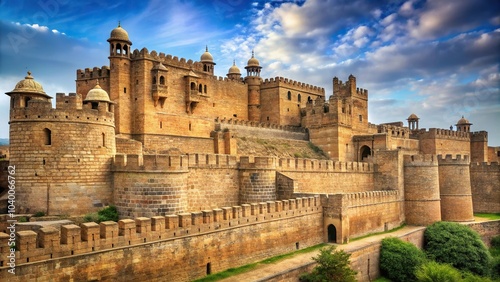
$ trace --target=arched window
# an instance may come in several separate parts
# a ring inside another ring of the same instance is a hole
[[[126,55],[128,54],[128,46],[126,45],[124,45],[123,50],[123,54]]]
[[[121,44],[117,44],[116,47],[116,54],[121,54],[122,53],[122,49]]]
[[[298,94],[297,98],[299,103],[300,101],[301,103],[301,94]]]
[[[165,80],[164,76],[160,76],[160,84],[163,85],[165,84]]]
[[[292,92],[288,91],[287,96],[288,100],[291,100],[291,93]]]
[[[201,94],[202,90],[202,84],[200,84],[199,87],[199,91]]]
[[[336,227],[332,224],[331,223],[328,227],[328,242],[335,243],[336,243],[337,239],[336,241]]]
[[[307,102],[309,103],[312,103],[312,99],[309,95],[308,98]]]
[[[28,103],[31,99],[31,97],[25,97],[25,102],[24,106],[27,107],[28,107]]]
[[[203,68],[205,72],[208,71],[207,65],[204,65]]]
[[[156,76],[154,76],[152,80],[152,84],[155,85],[156,85],[157,81]]]
[[[46,127],[43,131],[44,137],[44,145],[51,145],[51,130],[47,128]]]
[[[207,91],[207,85],[204,85],[204,92],[206,95]]]
[[[190,87],[191,90],[195,90],[196,89],[196,85],[195,82],[191,82]]]
[[[360,153],[361,157],[360,161],[362,161],[369,157],[370,155],[371,157],[371,151],[370,147],[369,147],[365,145],[360,148]]]

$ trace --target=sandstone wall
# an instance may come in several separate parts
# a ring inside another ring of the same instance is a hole
[[[121,281],[125,280],[144,281],[190,281],[204,276],[209,272],[216,272],[254,262],[269,257],[318,244],[322,242],[322,210],[318,198],[303,198],[283,201],[246,205],[200,212],[149,218],[125,219],[118,222],[86,223],[80,226],[72,225],[63,226],[61,231],[49,228],[42,228],[38,234],[32,231],[21,231],[17,233],[16,272],[15,276],[7,272],[8,268],[4,260],[0,269],[0,280],[17,281],[28,281],[33,279],[63,281],[75,280],[80,281],[98,280],[103,281]],[[7,246],[8,234],[1,234],[1,246]],[[3,261],[7,256],[7,248],[2,247],[0,255]]]
[[[207,134],[207,138],[195,137],[178,136],[170,135],[134,135],[134,139],[135,139],[143,143],[144,151],[147,153],[163,153],[169,151],[181,153],[195,153],[214,154],[214,143],[213,138],[210,138]]]
[[[471,163],[470,170],[470,176],[472,193],[473,207],[474,212],[481,213],[500,213],[500,167],[496,161],[491,163]]]

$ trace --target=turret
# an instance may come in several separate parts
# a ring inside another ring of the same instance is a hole
[[[240,80],[241,78],[241,73],[239,68],[235,65],[235,61],[233,61],[233,65],[229,68],[228,72],[227,77],[232,80]]]
[[[12,91],[5,93],[11,97],[11,115],[13,110],[13,109],[24,108],[28,108],[30,103],[34,103],[35,101],[46,102],[50,103],[51,97],[45,93],[41,84],[34,80],[29,71],[25,79],[18,82],[15,87]]]
[[[213,56],[208,52],[208,46],[206,46],[206,51],[201,55],[200,60],[200,61],[203,65],[203,71],[213,75],[214,73],[214,66],[216,65],[214,62]]]
[[[253,121],[260,122],[261,117],[260,100],[260,87],[262,83],[262,80],[260,76],[260,72],[262,68],[258,60],[254,57],[254,53],[252,50],[252,57],[248,61],[247,65],[245,68],[247,71],[247,75],[245,78],[245,82],[248,86],[248,120]]]

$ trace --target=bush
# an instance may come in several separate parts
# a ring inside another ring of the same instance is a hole
[[[314,282],[327,281],[352,282],[356,281],[356,272],[350,268],[349,259],[350,255],[342,250],[338,251],[335,251],[335,247],[331,246],[326,248],[321,249],[319,254],[317,257],[313,257],[313,260],[316,261],[317,265],[311,273],[302,275],[300,281]]]
[[[380,254],[380,269],[383,275],[393,281],[399,281],[403,282],[408,281],[415,281],[415,270],[426,261],[425,254],[413,244],[401,240],[397,238],[390,237],[382,240]]]
[[[462,276],[460,271],[448,264],[440,264],[434,261],[430,261],[423,264],[417,269],[415,273],[417,281],[424,282],[456,282],[462,280]]]
[[[492,280],[486,277],[482,277],[471,273],[469,272],[463,272],[463,279],[459,280],[461,282],[491,282]]]
[[[97,213],[90,213],[86,214],[83,218],[83,221],[86,222],[99,222],[99,218]]]
[[[37,217],[41,217],[45,216],[45,213],[42,211],[38,211],[40,212],[37,212],[32,216]]]
[[[119,219],[119,217],[118,212],[116,207],[112,205],[109,206],[104,208],[98,211],[99,222],[108,221],[118,221]]]
[[[490,273],[491,258],[487,249],[477,233],[468,227],[459,223],[445,222],[437,222],[427,227],[424,233],[424,248],[429,258],[441,263],[448,263],[459,270],[472,272],[481,276],[486,276]]]
[[[494,237],[491,240],[491,247],[494,248],[500,248],[500,235],[498,235]]]

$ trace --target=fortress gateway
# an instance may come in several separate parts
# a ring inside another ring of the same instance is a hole
[[[456,123],[456,130],[419,128],[419,118],[413,113],[407,119],[407,123],[397,122],[375,125],[368,122],[368,91],[357,87],[356,78],[351,74],[345,82],[333,77],[333,94],[327,98],[324,88],[280,77],[262,79],[260,63],[253,53],[245,68],[245,76],[235,64],[230,68],[226,77],[214,77],[215,61],[207,49],[198,62],[145,49],[131,51],[132,42],[124,29],[119,26],[111,31],[109,41],[109,66],[76,71],[76,93],[56,93],[56,108],[52,107],[51,98],[30,73],[10,91],[10,164],[16,166],[16,213],[44,212],[49,215],[82,215],[112,204],[118,207],[122,221],[97,224],[66,225],[58,229],[43,228],[38,231],[20,231],[17,237],[19,271],[37,261],[50,260],[36,271],[41,278],[43,266],[65,278],[97,280],[130,275],[153,275],[150,268],[160,267],[180,282],[291,250],[327,241],[345,243],[351,238],[394,228],[402,224],[427,225],[440,220],[463,222],[474,221],[473,212],[500,212],[500,176],[498,147],[488,147],[487,131],[471,132],[471,123],[463,117]],[[89,254],[76,258],[70,275],[53,265],[57,259],[69,259],[78,254]],[[158,262],[135,264],[137,257],[161,257]],[[88,270],[92,256],[102,259],[98,270]]]

